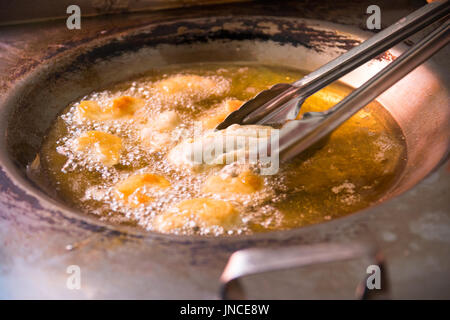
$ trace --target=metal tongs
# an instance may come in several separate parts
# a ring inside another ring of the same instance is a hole
[[[270,151],[279,153],[280,161],[286,161],[291,159],[326,137],[344,122],[370,102],[446,45],[449,41],[449,4],[446,0],[432,3],[426,5],[370,38],[358,46],[352,49],[301,79],[291,84],[280,83],[260,93],[233,112],[221,123],[217,126],[217,130],[224,129],[233,124],[257,124],[281,127],[278,150]],[[304,114],[300,120],[295,120],[299,113],[302,104],[311,95],[422,29],[440,20],[444,20],[443,24],[410,48],[379,72],[333,107],[323,112],[309,112]]]

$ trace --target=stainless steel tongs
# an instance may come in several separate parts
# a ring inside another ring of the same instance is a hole
[[[450,7],[448,1],[441,1],[428,4],[375,35],[356,47],[352,49],[301,79],[291,84],[276,84],[271,88],[260,93],[233,112],[221,123],[217,126],[218,130],[224,129],[232,124],[260,124],[276,126],[281,126],[280,132],[279,149],[271,151],[279,152],[280,161],[286,161],[291,159],[327,136],[358,111],[446,45],[450,40],[448,19]],[[439,20],[444,20],[443,24],[406,51],[365,83],[327,111],[305,113],[300,120],[295,120],[304,101],[310,96],[324,87],[365,63],[408,37]]]

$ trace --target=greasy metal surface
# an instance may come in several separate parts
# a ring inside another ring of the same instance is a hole
[[[381,205],[345,218],[301,229],[240,238],[216,239],[182,238],[131,233],[94,222],[63,210],[55,203],[38,199],[31,187],[27,190],[18,170],[10,164],[0,170],[0,297],[119,298],[204,298],[217,297],[220,275],[230,254],[235,250],[250,247],[271,247],[324,242],[342,242],[368,240],[378,243],[386,258],[394,298],[413,298],[450,297],[450,257],[449,174],[450,168],[447,163],[411,190]],[[15,91],[31,97],[47,90],[50,95],[58,94],[38,82],[31,86],[28,78],[63,81],[69,69],[55,70],[73,57],[81,57],[78,65],[88,65],[115,52],[138,47],[150,39],[141,33],[121,34],[131,28],[145,26],[151,22],[212,15],[247,14],[243,8],[228,6],[180,12],[174,11],[104,18],[86,21],[84,29],[69,34],[65,28],[55,22],[38,25],[42,32],[35,34],[36,26],[4,27],[0,39],[1,52],[0,57],[0,103],[2,110],[2,129],[8,124],[4,116],[8,103]],[[298,285],[297,269],[285,274],[266,275],[263,279],[249,283],[249,296],[258,298],[345,297],[344,287],[355,287],[349,280],[349,272],[360,279],[366,267],[353,264],[337,265],[332,271],[332,283],[313,277],[319,270],[308,270],[302,275],[303,285]],[[292,30],[292,24],[274,35],[270,21],[247,18],[238,28],[242,40],[259,37],[263,40],[289,41],[301,47],[311,47],[325,54],[327,43],[338,50],[346,49],[359,41],[329,30],[319,32],[300,22],[295,26],[302,31],[299,36],[283,37],[284,31]],[[198,27],[212,31],[208,36],[228,38],[233,28],[212,29],[218,22],[200,25],[183,23],[156,27],[152,32],[164,41],[164,34],[180,31],[185,44],[189,42],[190,31]],[[443,156],[442,148],[443,140],[432,146],[425,145],[417,149],[414,164],[419,168],[409,177],[405,177],[405,189],[414,184],[421,166],[430,168]],[[425,89],[438,95],[447,90],[448,78],[439,73],[439,69],[448,70],[448,50],[437,55],[438,66],[426,68],[431,87]],[[82,274],[82,290],[68,290],[66,267],[72,264],[80,265]],[[402,118],[401,113],[395,116],[401,121],[416,121],[424,128],[432,123],[437,128],[442,128],[444,119],[425,117]],[[21,168],[32,155],[34,150],[16,145],[11,149]],[[41,118],[35,118],[33,127],[45,128],[48,116],[63,106],[49,104]],[[252,15],[273,15],[274,10],[268,5],[258,5],[250,11]],[[305,11],[294,6],[276,12],[281,15],[301,16]],[[308,11],[308,16],[328,20],[336,20],[332,15],[319,11]],[[29,145],[37,147],[41,132],[37,129],[35,137],[27,136]],[[82,45],[96,38],[96,50],[87,50]],[[45,62],[55,58],[58,62],[48,74]],[[9,155],[1,149],[2,164],[8,164]],[[441,78],[440,91],[436,91],[436,75]],[[341,29],[358,33],[357,29],[346,26]],[[26,109],[27,101],[14,100]],[[414,140],[416,132],[407,132]],[[422,153],[430,149],[430,155]],[[68,91],[65,99],[71,98]]]
[[[83,17],[88,17],[111,14],[124,13],[133,13],[143,11],[154,11],[166,9],[180,8],[221,3],[244,2],[250,0],[80,0],[74,1],[70,0],[46,1],[39,1],[39,2],[24,0],[4,0],[0,5],[0,25],[6,25],[63,19],[67,17],[66,12],[66,8],[74,4],[79,6],[82,13]]]
[[[221,297],[225,300],[230,300],[245,299],[245,294],[240,281],[244,277],[280,270],[286,270],[308,266],[314,267],[332,262],[352,260],[363,257],[367,257],[371,264],[378,267],[383,277],[380,281],[380,290],[369,290],[366,285],[367,279],[369,275],[365,276],[355,289],[355,297],[359,299],[388,298],[389,285],[387,273],[384,267],[384,256],[370,243],[359,242],[357,243],[333,243],[310,245],[290,246],[279,248],[252,248],[238,251],[232,254],[221,276]],[[270,261],[266,258],[270,256]]]

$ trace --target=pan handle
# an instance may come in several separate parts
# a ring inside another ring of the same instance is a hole
[[[386,298],[389,290],[388,283],[388,279],[383,256],[380,251],[373,246],[365,243],[320,243],[322,244],[293,246],[281,248],[253,248],[236,251],[230,257],[220,279],[221,283],[221,290],[220,295],[223,300],[240,299],[245,299],[245,294],[239,280],[243,277],[268,272],[328,263],[333,262],[350,260],[367,257],[380,270],[381,288],[370,290],[367,287],[367,278],[371,275],[368,275],[360,282],[355,291],[356,298],[361,299]]]

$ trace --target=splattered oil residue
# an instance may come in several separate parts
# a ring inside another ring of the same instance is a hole
[[[405,144],[399,127],[382,107],[375,101],[359,112],[333,133],[324,147],[301,155],[290,163],[282,165],[276,175],[260,175],[257,168],[235,164],[210,166],[199,170],[182,166],[168,156],[175,147],[193,136],[194,121],[201,123],[203,131],[213,130],[226,116],[260,91],[280,82],[291,82],[304,76],[302,72],[281,67],[239,63],[181,65],[155,70],[143,76],[101,91],[95,92],[68,106],[56,120],[49,132],[36,159],[30,166],[30,173],[44,188],[72,206],[108,222],[131,225],[148,230],[176,234],[229,235],[295,228],[336,218],[366,208],[381,198],[397,180],[405,161]],[[327,110],[351,91],[342,84],[333,84],[307,99],[302,108],[302,112]]]

